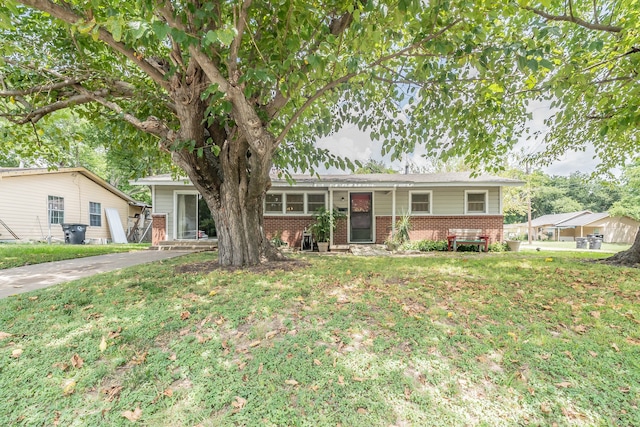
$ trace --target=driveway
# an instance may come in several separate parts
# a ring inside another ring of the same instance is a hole
[[[147,250],[124,253],[117,253],[45,263],[0,270],[0,298],[44,288],[57,284],[78,279],[96,274],[176,257],[191,253],[191,251],[169,251]]]

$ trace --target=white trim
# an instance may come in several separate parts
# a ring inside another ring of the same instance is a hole
[[[490,213],[489,204],[489,190],[465,190],[464,195],[464,215],[486,215]],[[483,212],[478,212],[474,211],[468,212],[468,194],[484,194],[485,202],[485,208]]]
[[[272,216],[276,217],[281,216],[310,216],[314,213],[308,210],[308,194],[320,194],[324,195],[324,205],[326,209],[327,207],[329,191],[318,191],[320,190],[310,191],[292,189],[288,191],[269,191],[266,195],[282,195],[282,209],[280,213],[269,211],[266,210],[266,196],[263,202],[263,216]],[[303,212],[286,212],[287,196],[288,194],[303,195]]]
[[[171,240],[178,240],[177,235],[177,222],[178,216],[177,211],[178,207],[177,200],[179,194],[195,195],[198,196],[201,194],[196,190],[173,190],[173,224],[172,222],[173,230],[173,235]],[[198,205],[196,202],[196,221],[198,216]],[[196,229],[196,241],[198,234],[198,228],[199,224],[197,224]],[[180,239],[183,240],[191,240],[189,239]],[[165,235],[169,236],[167,233]],[[165,222],[168,224],[168,221]]]
[[[374,243],[376,239],[376,224],[375,201],[375,191],[368,189],[363,190],[348,191],[348,200],[347,198],[348,205],[347,209],[348,213],[347,218],[347,242],[352,244],[351,235],[351,224],[350,220],[351,212],[351,193],[362,194],[371,194],[371,215],[372,219],[371,228],[371,241],[364,241],[352,242],[355,243]]]
[[[407,193],[409,194],[408,201],[408,211],[411,216],[428,216],[432,215],[433,211],[433,190],[426,190],[422,191],[418,190],[411,190]],[[429,194],[429,211],[427,212],[422,211],[414,212],[412,210],[412,198],[413,194]]]

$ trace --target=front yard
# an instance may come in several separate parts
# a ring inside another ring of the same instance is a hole
[[[584,262],[599,254],[529,253],[435,253],[413,257],[296,256],[293,261],[251,271],[208,270],[212,253],[197,254],[105,274],[2,300],[0,315],[0,425],[131,425],[132,421],[151,426],[279,426],[283,425],[342,426],[478,425],[495,426],[532,425],[640,425],[640,271]]]

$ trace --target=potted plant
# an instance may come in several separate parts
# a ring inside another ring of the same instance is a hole
[[[337,220],[346,216],[335,209],[330,211],[323,207],[316,209],[313,215],[314,222],[309,228],[314,238],[318,245],[319,252],[324,252],[328,251],[329,241],[331,232],[335,230]]]
[[[510,238],[506,240],[507,246],[509,251],[517,252],[520,250],[520,246],[523,239],[523,236],[519,235],[515,235],[517,236]]]

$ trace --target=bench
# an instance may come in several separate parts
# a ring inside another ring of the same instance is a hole
[[[482,230],[478,229],[449,229],[447,238],[449,251],[456,251],[458,244],[469,244],[478,246],[480,252],[482,244],[484,247],[484,252],[488,252],[488,247],[489,237],[482,234]]]

